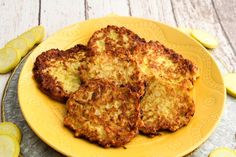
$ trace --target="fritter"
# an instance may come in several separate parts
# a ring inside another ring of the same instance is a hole
[[[175,131],[184,126],[187,125],[194,114],[195,110],[195,106],[194,102],[187,89],[182,87],[178,85],[170,84],[170,82],[155,78],[151,78],[148,82],[145,95],[141,101],[141,109],[142,113],[141,118],[143,122],[144,126],[140,127],[140,131],[144,134],[151,136],[157,135],[161,131],[166,130],[171,131]]]
[[[158,42],[149,41],[151,42],[138,45],[134,51],[133,55],[137,62],[139,68],[143,75],[143,77],[146,81],[146,92],[141,101],[142,120],[144,125],[140,130],[142,133],[153,136],[152,135],[158,134],[158,131],[163,130],[175,131],[188,123],[193,115],[195,106],[192,98],[190,95],[190,91],[193,87],[194,82],[198,76],[198,69],[190,60],[184,59],[181,55],[176,53],[172,50],[167,48]]]
[[[145,82],[141,79],[141,75],[138,68],[136,63],[132,56],[133,49],[138,43],[145,42],[145,40],[140,38],[138,35],[127,29],[124,27],[111,26],[109,24],[107,27],[97,31],[93,34],[88,43],[88,46],[91,50],[91,52],[87,54],[86,60],[83,65],[79,68],[79,72],[82,82],[93,78],[98,79],[104,79],[112,81],[116,84],[121,86],[128,85],[141,96],[144,94],[144,86]]]
[[[165,47],[165,46],[158,42],[150,41],[150,42],[139,44],[134,51],[133,55],[140,69],[140,70],[145,77],[150,77],[155,76],[156,78],[160,78],[165,80],[172,84],[177,84],[186,88],[189,89],[193,88],[193,85],[195,81],[199,75],[199,72],[197,66],[190,61],[190,60],[183,58],[183,56],[175,52],[171,49]]]
[[[105,52],[100,54],[97,54],[92,51],[91,50],[88,54],[87,52],[86,58],[79,68],[79,74],[82,82],[85,82],[90,79],[103,79],[111,81],[120,86],[128,85],[136,92],[141,96],[144,94],[144,89],[145,89],[144,85],[145,83],[141,77],[142,76],[136,62],[135,61],[132,57],[129,52],[123,49],[121,49],[117,51],[119,53],[114,53],[110,51]]]
[[[82,45],[76,45],[76,46],[65,51],[60,50],[56,49],[52,49],[42,53],[36,59],[33,70],[34,77],[37,82],[40,89],[50,97],[56,100],[64,102],[68,99],[71,93],[75,92],[79,88],[80,84],[80,79],[78,73],[78,68],[81,64],[81,63],[85,58],[85,54],[87,53],[88,49],[88,48]]]
[[[125,49],[132,52],[132,51],[137,44],[141,42],[141,43],[146,41],[144,39],[139,37],[138,35],[124,27],[119,27],[111,25],[108,25],[107,27],[97,31],[93,34],[88,43],[88,47],[94,52],[97,54],[99,54],[105,52],[111,51],[114,53],[119,53],[116,51],[119,51],[121,49]]]
[[[137,135],[140,122],[140,113],[139,98],[127,87],[120,87],[115,85],[114,83],[103,80],[97,79],[92,79],[81,85],[78,91],[71,95],[66,104],[67,113],[64,120],[64,125],[75,131],[75,136],[87,139],[92,142],[98,143],[100,145],[104,147],[118,147],[122,146],[127,143]]]

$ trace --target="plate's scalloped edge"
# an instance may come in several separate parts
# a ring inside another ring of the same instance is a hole
[[[173,49],[182,49],[187,51],[192,50],[194,51],[192,52],[198,51],[202,51],[200,52],[206,51],[202,54],[204,54],[204,56],[202,59],[204,63],[202,68],[208,69],[207,66],[208,65],[213,66],[212,63],[217,67],[221,76],[221,80],[223,80],[221,73],[218,66],[213,58],[205,48],[199,43],[193,39],[176,29],[176,30],[195,42],[198,46],[185,44],[181,44],[175,43],[168,41],[166,35],[163,30],[159,27],[159,29],[162,34],[162,35],[158,37],[161,38]],[[203,143],[207,140],[216,127],[220,120],[222,116],[224,109],[224,104],[221,111],[219,118],[218,116],[214,117],[216,121],[215,125],[208,133],[205,137],[202,137],[202,135],[200,135],[201,137],[199,138],[203,140],[201,142],[200,140],[197,145],[196,142],[194,142],[194,144],[199,146],[194,146],[194,148],[193,149],[182,153],[181,156],[186,155],[190,153],[196,149]],[[222,89],[222,85],[215,81],[212,74],[212,71],[208,70],[207,73],[207,79],[205,79],[206,83],[207,81],[213,90],[214,88],[216,92]],[[225,103],[226,96],[225,92],[226,93],[225,89],[223,86],[224,90],[223,91],[218,94],[220,94],[224,95],[224,98],[223,103]],[[207,60],[207,56],[211,58],[212,60],[211,62],[208,58]],[[181,143],[178,143],[178,146],[181,146]],[[167,26],[167,25],[162,23],[162,24]],[[158,27],[157,25],[154,27]],[[198,47],[200,46],[201,48]],[[196,54],[195,56],[197,56]]]
[[[205,48],[199,43],[195,40],[183,33],[176,28],[172,27],[171,28],[174,29],[183,35],[196,44],[197,45],[184,44],[180,44],[176,42],[175,43],[168,41],[166,35],[164,32],[157,24],[160,24],[165,25],[165,26],[170,28],[171,27],[167,25],[159,22],[141,18],[136,18],[139,19],[144,20],[144,22],[140,23],[131,24],[127,24],[127,26],[130,25],[136,25],[137,27],[141,25],[143,25],[140,27],[152,27],[153,29],[154,30],[160,33],[159,38],[166,43],[167,43],[168,47],[172,48],[173,49],[182,49],[186,51],[191,51],[194,53],[191,55],[195,56],[193,55],[198,56],[193,52],[200,51],[204,55],[201,59],[205,61],[201,61],[207,64],[203,64],[203,68],[204,70],[208,70],[206,74],[207,74],[207,78],[206,79],[204,78],[206,82],[208,82],[210,86],[218,91],[221,90],[221,84],[220,84],[214,80],[214,77],[212,77],[212,71],[208,71],[210,70],[206,67],[209,66],[214,66],[210,64],[213,63],[209,60],[209,56],[211,59],[217,67],[219,67],[218,66],[213,58]],[[73,32],[74,31],[67,32],[65,31],[68,29],[74,27],[76,27],[75,31],[79,31],[80,30],[76,28],[79,27],[79,23],[72,25],[65,28],[58,32],[62,35],[57,37],[60,38],[63,40],[63,36],[66,35],[70,35],[71,32]],[[110,16],[105,16],[105,18],[111,18],[115,21],[114,22],[121,25],[123,24],[118,20],[114,20],[116,18],[134,18],[132,17],[126,17],[117,15],[113,16],[113,14]],[[88,21],[97,20],[102,18],[97,18],[95,19],[86,20]],[[86,36],[78,37],[80,38],[87,37],[87,34]],[[77,39],[74,41],[69,41],[72,43],[76,41]]]
[[[24,60],[26,60],[28,57],[32,52],[32,51],[34,48],[28,53],[28,54],[24,56],[18,64],[11,73],[8,79],[4,88],[3,94],[1,100],[1,120],[0,122],[6,122],[5,113],[5,106],[4,101],[7,94],[8,89],[11,81],[17,70]],[[20,150],[20,152],[19,157],[24,157],[24,156]]]
[[[175,27],[174,29],[179,32],[181,33],[188,38],[195,42],[198,46],[185,44],[180,44],[171,42],[168,40],[167,39],[166,35],[163,30],[159,27],[160,33],[162,33],[162,35],[158,37],[161,38],[173,49],[182,49],[186,51],[192,50],[192,52],[199,51],[203,52],[204,56],[202,59],[204,63],[202,68],[208,69],[207,73],[207,79],[205,79],[206,83],[207,81],[213,90],[214,88],[216,92],[217,91],[222,90],[221,84],[220,84],[214,80],[212,73],[208,68],[207,65],[213,66],[212,63],[217,67],[222,81],[223,79],[221,73],[218,66],[213,58],[205,48],[199,43],[195,40],[191,38],[177,29]],[[209,138],[209,137],[215,129],[221,118],[224,110],[226,96],[225,92],[226,93],[225,87],[223,87],[224,90],[223,91],[218,94],[220,94],[224,95],[224,97],[222,109],[219,117],[217,116],[213,116],[214,119],[215,117],[216,122],[213,128],[211,128],[211,129],[205,137],[203,137],[202,138],[201,132],[199,136],[201,136],[199,139],[203,139],[197,143],[199,144],[196,144],[196,142],[193,143],[198,146],[193,146],[193,149],[182,153],[180,156],[183,156],[188,154],[192,152],[196,149]],[[211,61],[206,57],[210,57],[212,61]],[[176,145],[181,146],[181,142]],[[162,23],[161,24],[168,26],[166,27],[171,27],[167,25]],[[158,27],[157,25],[154,27]],[[146,19],[145,19],[143,20],[148,20]],[[156,23],[161,23],[159,22],[158,22]],[[193,55],[195,54],[194,52]]]
[[[158,27],[158,30],[163,34],[158,38],[162,38],[163,41],[168,44],[171,48],[176,49],[182,49],[187,51],[191,50],[196,51],[201,51],[201,53],[205,56],[202,58],[207,59],[203,61],[207,64],[203,64],[203,68],[207,69],[207,65],[215,66],[217,67],[221,77],[221,81],[223,80],[221,74],[217,65],[214,60],[210,54],[209,55],[206,49],[201,45],[186,35],[185,36],[192,40],[197,44],[195,45],[181,44],[175,43],[168,41],[166,35],[163,31],[158,25],[159,24],[165,25],[166,26],[170,28],[171,27],[167,25],[162,23],[149,20],[140,18],[137,19],[144,20],[143,24],[147,26],[149,23],[153,25],[156,24],[154,27]],[[185,155],[194,150],[208,138],[215,128],[221,117],[223,112],[223,109],[222,109],[219,116],[216,117],[219,119],[217,119],[215,124],[213,128],[212,127],[206,136],[202,137],[201,137],[197,144],[195,141],[194,146],[193,146],[181,154],[179,155]],[[65,27],[64,29],[60,30],[47,39],[47,42],[56,37],[60,40],[61,38],[62,40],[64,35],[72,35],[74,31],[66,31],[74,27],[76,28],[79,27],[80,23],[78,23],[73,25]],[[211,70],[210,72],[209,70],[205,73],[207,73],[207,79],[204,81],[208,81],[210,87],[215,89],[216,91],[221,90],[222,90],[222,84],[214,80]],[[225,89],[223,88],[224,90],[218,93],[224,95],[223,104],[225,101],[225,97],[226,97],[225,93]],[[122,17],[122,16],[113,17],[115,16],[111,17],[104,17],[106,18],[110,18],[114,19]],[[35,56],[30,56],[28,62],[30,59],[32,63]],[[47,46],[42,43],[38,48],[37,46],[37,50],[44,46]],[[118,20],[113,23],[121,24]],[[96,19],[93,19],[87,21],[102,19],[100,18]],[[133,18],[131,17],[124,17],[127,18]],[[75,41],[69,41],[73,43]],[[222,105],[222,108],[224,108],[224,105]],[[78,31],[79,29],[75,30]]]

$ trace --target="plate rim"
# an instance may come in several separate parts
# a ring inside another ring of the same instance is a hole
[[[57,33],[62,32],[62,31],[79,24],[82,23],[90,21],[94,21],[103,19],[108,18],[117,18],[115,17],[121,18],[125,18],[127,19],[132,18],[134,19],[147,21],[162,25],[166,27],[168,27],[177,31],[183,35],[196,44],[198,45],[193,47],[198,47],[200,48],[207,53],[207,56],[211,59],[212,63],[216,66],[223,84],[223,93],[224,93],[222,98],[223,98],[222,108],[218,117],[213,126],[209,131],[207,134],[206,133],[202,139],[197,142],[195,142],[192,146],[188,148],[184,151],[179,154],[181,156],[187,155],[196,149],[201,145],[208,139],[215,129],[219,123],[219,122],[221,119],[225,109],[226,93],[225,85],[224,83],[222,74],[218,65],[215,60],[210,54],[205,47],[195,40],[189,36],[185,34],[179,30],[175,27],[162,22],[150,19],[143,18],[131,16],[120,16],[114,15],[116,16],[107,16],[96,18],[85,20],[71,24],[60,29],[55,32],[48,37],[40,44],[38,46],[40,45],[49,39],[54,37]],[[21,110],[26,121],[29,126],[37,136],[49,146],[59,152],[65,155],[70,155],[66,152],[63,152],[65,151],[59,149],[53,145],[45,138],[41,136],[37,129],[33,128],[26,117],[21,105],[21,99],[19,95],[19,86],[20,84],[18,83],[17,91],[19,104]],[[22,73],[23,69],[27,66],[25,65],[27,64],[24,64],[20,73],[19,79],[18,82],[21,80],[23,74]],[[25,63],[28,61],[28,58],[26,58],[26,62]],[[34,51],[28,55],[30,56]]]

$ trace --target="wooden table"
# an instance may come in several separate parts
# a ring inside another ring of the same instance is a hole
[[[209,32],[216,36],[218,38],[220,45],[211,53],[213,57],[217,62],[220,69],[223,74],[230,72],[236,72],[236,4],[236,0],[152,0],[90,0],[0,0],[0,47],[4,46],[6,42],[32,27],[37,25],[41,25],[45,26],[48,36],[65,26],[88,19],[105,16],[110,13],[114,13],[120,15],[142,17],[160,21],[167,24],[178,27],[200,28]],[[235,137],[236,129],[236,100],[228,95],[226,103],[226,107],[224,115],[216,131],[221,131],[222,135],[214,133],[201,147],[199,151],[201,156],[206,156],[214,148],[220,146],[227,146],[232,148],[236,148],[236,141]],[[4,75],[0,75],[0,97],[1,97],[7,80],[10,75],[10,73]],[[230,135],[226,134],[230,129]],[[230,119],[230,125],[228,122]]]

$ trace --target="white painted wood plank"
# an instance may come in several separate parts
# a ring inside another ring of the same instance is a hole
[[[89,18],[94,18],[106,16],[107,14],[114,13],[118,15],[128,16],[129,15],[129,11],[128,0],[87,0],[86,7],[86,16],[89,20]]]
[[[62,28],[68,25],[73,24],[77,22],[81,21],[85,19],[85,15],[84,0],[69,0],[71,1],[63,0],[41,0],[41,25],[45,26],[47,32],[47,36],[49,36],[53,33]]]
[[[130,4],[131,12],[132,16],[139,17],[141,17],[155,20],[169,24],[173,26],[177,25],[176,24],[172,10],[171,1],[169,0],[138,0],[140,1],[134,0],[130,0]]]
[[[234,0],[229,0],[225,1],[221,0],[212,0],[213,6],[215,7],[217,15],[224,30],[225,34],[225,35],[230,42],[230,45],[233,47],[235,55],[236,55],[236,35],[235,37],[236,31],[235,27],[236,21],[236,1]],[[236,73],[236,68],[234,70]]]
[[[22,0],[18,1],[14,0],[1,0],[0,3],[0,47],[3,47],[6,43],[8,41],[14,38],[18,35],[32,27],[38,25],[38,17],[39,5],[39,1],[33,0],[35,1],[27,0]],[[0,75],[0,103],[1,105],[1,100],[4,88],[7,81],[11,73],[7,73],[9,74]],[[0,116],[1,118],[1,114],[0,112]]]
[[[218,63],[223,62],[226,68],[227,66],[228,71],[233,71],[236,67],[236,57],[231,46],[230,45],[223,31],[218,19],[217,18],[216,13],[213,6],[211,1],[209,0],[203,0],[205,1],[197,0],[191,0],[193,1],[185,0],[177,1],[173,0],[173,5],[174,11],[178,25],[181,27],[186,27],[202,29],[207,31],[216,36],[219,41],[219,47],[214,50],[211,54],[213,55],[215,59],[219,61]]]
[[[1,0],[0,3],[0,47],[4,46],[5,43],[28,29],[33,26],[38,25],[38,15],[39,5],[38,0],[19,0],[21,1],[13,0]]]

